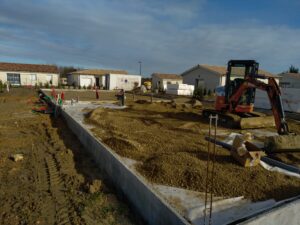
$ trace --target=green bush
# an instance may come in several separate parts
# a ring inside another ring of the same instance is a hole
[[[86,86],[84,84],[83,89],[86,89]]]
[[[207,89],[205,87],[203,91],[203,96],[206,96],[207,94]]]
[[[211,96],[212,94],[211,90],[209,88],[208,92],[208,96]]]
[[[49,83],[47,81],[44,86],[45,88],[49,88]]]
[[[199,87],[195,89],[193,94],[193,98],[194,98],[201,101],[203,98],[203,91],[202,87]]]

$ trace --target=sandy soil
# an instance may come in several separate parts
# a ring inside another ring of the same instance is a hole
[[[97,168],[93,160],[87,155],[79,142],[66,126],[62,119],[52,119],[49,115],[35,114],[31,112],[32,103],[36,94],[33,90],[15,88],[9,93],[0,93],[0,193],[0,224],[135,224],[136,220],[125,204],[118,200],[113,190]],[[15,162],[9,157],[20,152],[25,158],[21,161]]]
[[[102,109],[98,108],[87,115],[86,121],[97,126],[92,131],[105,143],[122,156],[128,157],[139,161],[137,168],[139,172],[145,176],[151,181],[156,183],[185,188],[198,191],[204,191],[205,187],[207,152],[207,142],[203,139],[207,133],[208,127],[207,123],[201,119],[200,110],[191,108],[189,104],[179,104],[163,103],[143,104],[128,102],[129,108],[122,110]],[[229,152],[221,147],[217,147],[215,175],[214,194],[220,196],[234,197],[242,195],[249,199],[256,200],[262,200],[272,198],[278,200],[288,198],[300,194],[300,180],[295,178],[285,176],[278,173],[270,172],[258,166],[257,167],[247,168],[242,167],[231,157]]]
[[[300,168],[300,152],[294,152],[292,153],[286,153],[276,154],[270,155],[270,157],[288,164],[296,166]],[[289,126],[290,132],[300,135],[300,122],[295,120],[288,119],[287,121]]]

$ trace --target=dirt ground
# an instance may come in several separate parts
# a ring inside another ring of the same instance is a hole
[[[0,93],[0,203],[0,224],[127,224],[137,224],[136,219],[125,204],[116,197],[113,190],[97,168],[92,158],[88,156],[79,142],[67,127],[62,119],[53,119],[48,115],[31,113],[32,103],[36,94],[34,90],[15,88],[9,93]],[[17,153],[23,154],[24,160],[15,162],[11,159],[12,155]]]
[[[288,164],[300,167],[300,152],[296,152],[298,153],[286,153],[274,154],[270,155],[270,157]],[[287,121],[289,126],[290,132],[300,135],[300,121],[292,120],[293,119],[288,119]]]
[[[127,103],[129,107],[124,110],[103,109],[99,108],[92,111],[87,115],[86,122],[97,126],[92,130],[101,140],[122,156],[131,158],[140,162],[137,166],[138,171],[145,176],[152,182],[162,184],[185,188],[198,191],[204,191],[205,187],[207,152],[207,143],[204,138],[208,131],[208,123],[201,118],[200,109],[191,108],[189,104],[155,103],[151,104],[140,101],[134,104],[132,101]],[[221,147],[217,147],[215,173],[214,194],[218,196],[225,196],[229,197],[244,196],[249,199],[255,200],[263,200],[272,198],[279,200],[295,196],[300,194],[300,180],[277,173],[268,171],[259,166],[255,167],[247,168],[242,167],[231,157],[229,152]]]

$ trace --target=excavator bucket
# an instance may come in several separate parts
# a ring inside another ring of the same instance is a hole
[[[281,135],[266,137],[265,142],[265,148],[268,153],[272,153],[289,152],[300,152],[300,135],[292,134],[288,134],[286,135]]]
[[[273,116],[261,116],[257,117],[253,117],[241,118],[240,121],[240,128],[243,129],[263,128],[271,127],[275,127],[275,123],[274,118]]]

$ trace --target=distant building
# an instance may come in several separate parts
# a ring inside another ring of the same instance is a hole
[[[67,78],[65,77],[61,77],[60,80],[60,84],[63,85],[67,85],[68,83],[67,82]]]
[[[152,76],[152,89],[166,90],[167,86],[167,84],[182,84],[182,77],[176,74],[168,74],[158,73],[154,73],[150,76]]]
[[[59,77],[59,72],[57,67],[53,65],[26,64],[16,63],[10,63],[0,62],[0,79],[4,83],[10,82],[9,83],[14,86],[29,85],[38,85],[42,84],[43,85],[47,84],[51,85],[56,86],[58,85]]]
[[[218,86],[224,86],[225,84],[227,67],[223,66],[203,65],[199,64],[187,70],[181,74],[183,81],[184,84],[194,85],[196,89],[197,88],[200,87],[205,88],[212,91]],[[278,84],[280,76],[278,76],[264,70],[259,70],[259,74],[263,74],[269,76],[274,77],[277,82]],[[243,76],[241,71],[237,70],[236,71],[236,78]],[[266,79],[265,82],[267,82]]]
[[[285,88],[295,88],[300,89],[300,73],[283,73],[278,75],[282,76],[281,77],[280,83],[280,87]]]
[[[68,75],[68,85],[79,86],[84,87],[91,87],[96,86],[107,90],[122,89],[127,90],[131,90],[136,87],[141,85],[141,75],[130,75],[127,71],[121,70],[114,70],[92,69],[88,69],[86,70],[81,70],[73,72]]]

